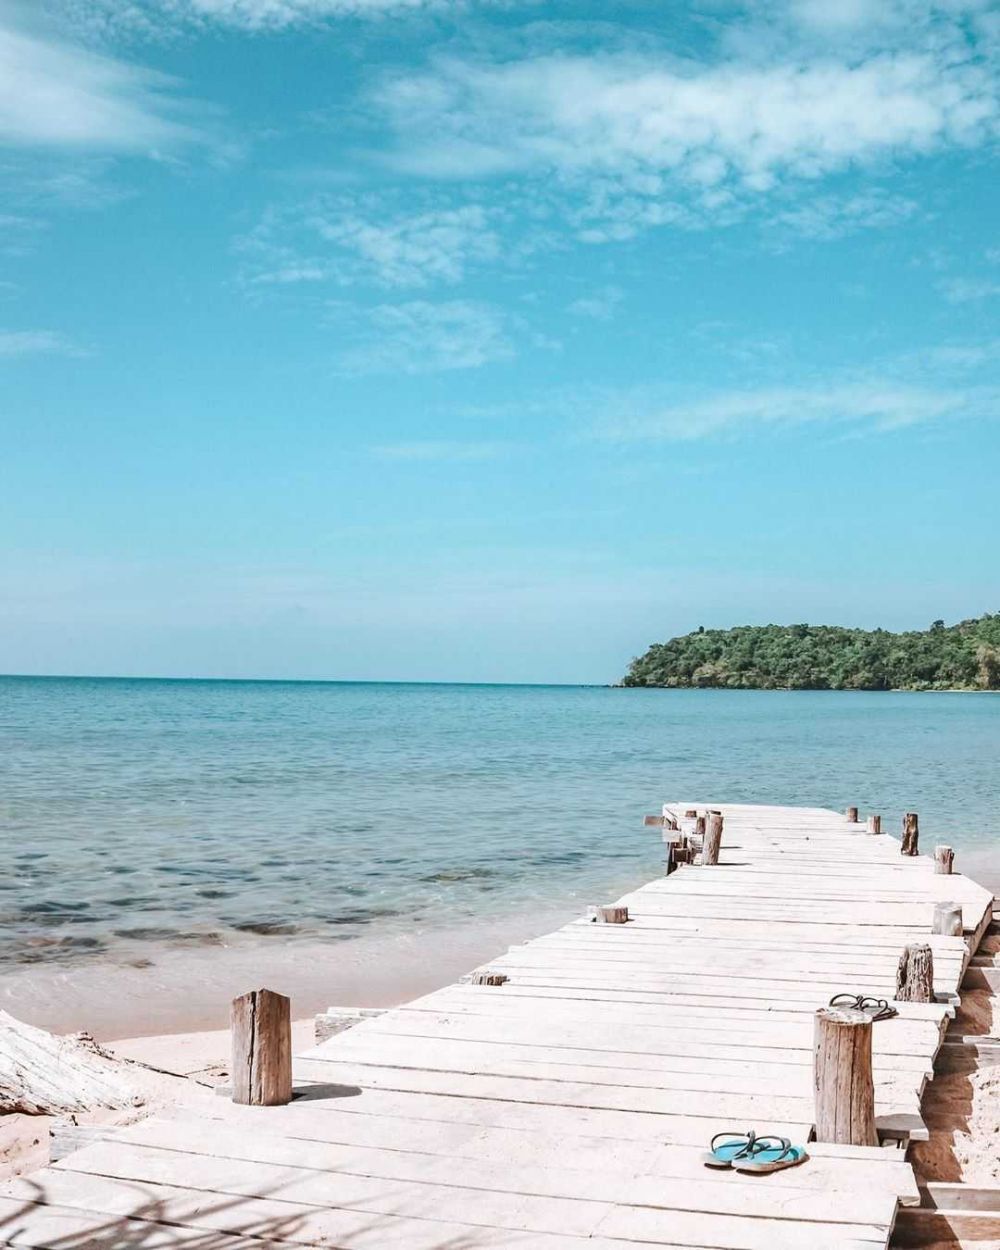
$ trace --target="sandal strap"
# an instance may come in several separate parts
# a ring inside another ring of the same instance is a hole
[[[776,1135],[769,1135],[756,1138],[748,1152],[751,1157],[759,1152],[777,1149],[775,1145],[767,1143],[777,1143],[781,1147],[781,1152],[778,1156],[779,1160],[789,1153],[791,1146],[789,1139]]]
[[[715,1150],[717,1142],[721,1139],[725,1139],[731,1144],[736,1144],[740,1142],[745,1142],[748,1150],[752,1148],[756,1140],[756,1135],[753,1129],[749,1129],[742,1133],[735,1131],[723,1131],[716,1134],[710,1139],[710,1150]]]

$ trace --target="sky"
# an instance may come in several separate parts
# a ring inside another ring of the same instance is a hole
[[[0,0],[0,672],[351,679],[613,682],[648,644],[695,628],[778,621],[912,628],[1000,609],[1000,213],[1000,5],[990,0],[627,0],[611,5],[547,0]]]

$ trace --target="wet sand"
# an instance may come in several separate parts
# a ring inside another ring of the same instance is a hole
[[[230,1000],[251,988],[268,987],[291,997],[294,1017],[307,1017],[332,1004],[351,1006],[390,1006],[413,999],[449,983],[518,942],[550,931],[583,912],[579,905],[571,910],[535,911],[446,926],[416,928],[411,931],[332,942],[298,942],[278,937],[258,938],[230,946],[184,950],[151,948],[148,966],[104,960],[67,965],[38,963],[9,971],[0,982],[0,1007],[27,1023],[59,1033],[84,1030],[101,1040],[227,1028]]]

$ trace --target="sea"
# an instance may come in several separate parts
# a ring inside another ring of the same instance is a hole
[[[0,1005],[48,1026],[87,1027],[104,1036],[220,1020],[225,994],[263,976],[286,979],[308,1010],[335,997],[377,1003],[451,979],[474,960],[610,899],[663,872],[663,843],[642,819],[670,799],[797,804],[881,813],[888,832],[898,832],[904,811],[919,812],[923,850],[945,840],[956,848],[956,866],[995,888],[1000,882],[1000,697],[972,694],[632,690],[609,687],[0,677]]]

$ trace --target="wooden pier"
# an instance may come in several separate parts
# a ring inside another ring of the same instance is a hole
[[[926,1136],[919,1105],[968,963],[991,919],[992,894],[959,874],[937,871],[932,857],[901,855],[899,840],[825,809],[712,805],[725,819],[718,864],[686,865],[616,901],[626,914],[580,919],[490,961],[482,984],[460,983],[359,1022],[295,1059],[295,1100],[280,1107],[241,1106],[218,1099],[209,1119],[150,1119],[74,1153],[44,1171],[6,1186],[0,1199],[0,1244],[48,1250],[183,1247],[187,1250],[274,1250],[287,1245],[363,1250],[634,1250],[638,1244],[720,1250],[874,1250],[888,1245],[898,1208],[920,1201],[902,1146]],[[816,1120],[813,1060],[815,1013],[841,992],[893,999],[901,952],[915,942],[932,948],[934,1002],[897,1002],[898,1016],[872,1026],[877,1147],[811,1142],[805,1165],[764,1177],[706,1169],[700,1156],[715,1131],[753,1128],[808,1143]],[[963,934],[932,933],[936,903],[960,904]],[[668,804],[668,812],[708,811],[705,801]]]

